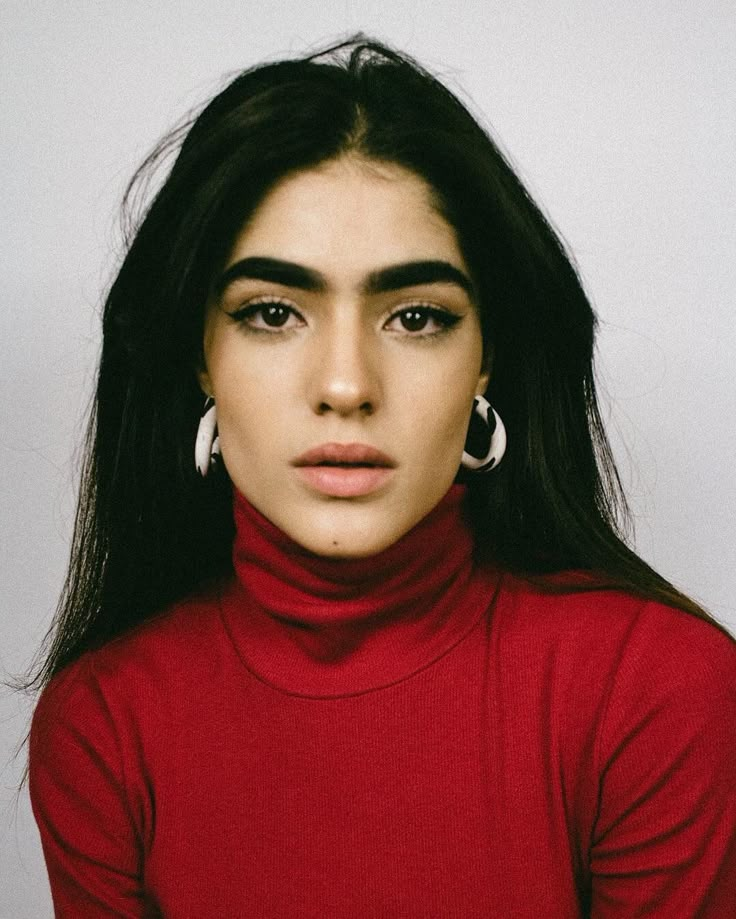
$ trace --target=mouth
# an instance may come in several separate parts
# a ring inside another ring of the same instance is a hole
[[[327,443],[308,450],[297,458],[292,464],[297,467],[321,467],[350,469],[359,468],[394,468],[396,464],[391,458],[376,448],[366,444],[354,443],[343,444],[337,443]]]
[[[367,496],[383,488],[392,477],[396,464],[390,457],[373,447],[362,444],[345,444],[329,443],[308,450],[293,462],[300,478],[312,491],[334,498],[351,498]]]

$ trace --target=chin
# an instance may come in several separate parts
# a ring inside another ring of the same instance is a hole
[[[412,520],[386,522],[386,513],[376,513],[376,509],[343,506],[325,509],[315,515],[307,515],[300,521],[300,525],[289,533],[292,539],[313,554],[329,558],[359,559],[377,555],[397,541],[415,524]]]
[[[305,539],[296,534],[292,536],[301,546],[314,554],[328,558],[343,559],[359,559],[373,556],[378,554],[398,540],[400,536],[384,535],[381,539],[367,533],[343,532],[338,527],[323,534],[312,532]]]

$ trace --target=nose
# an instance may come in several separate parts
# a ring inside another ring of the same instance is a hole
[[[313,368],[311,383],[310,401],[315,412],[321,415],[333,412],[341,416],[359,415],[364,416],[372,415],[378,406],[381,394],[379,362],[375,347],[368,330],[361,328],[359,321],[345,316],[331,323],[314,341]]]

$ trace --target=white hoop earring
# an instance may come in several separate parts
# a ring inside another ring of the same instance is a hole
[[[217,425],[217,414],[214,398],[208,396],[205,401],[199,424],[195,442],[195,465],[198,472],[204,477],[208,474],[209,470],[219,462],[220,452],[219,437]]]
[[[495,468],[500,462],[506,450],[507,439],[505,427],[500,417],[484,397],[477,394],[474,400],[474,406],[469,425],[465,448],[462,455],[461,465],[465,468],[473,471],[487,472]]]

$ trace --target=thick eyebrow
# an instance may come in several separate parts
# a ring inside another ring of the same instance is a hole
[[[361,286],[361,294],[373,295],[418,285],[438,283],[450,283],[459,287],[474,299],[475,289],[469,277],[459,268],[443,260],[424,260],[397,264],[371,272]],[[252,279],[266,281],[311,292],[324,293],[328,287],[327,281],[321,273],[296,263],[268,257],[255,256],[240,260],[228,267],[215,284],[214,292],[217,297],[221,297],[230,284],[239,279]]]
[[[386,267],[370,273],[365,282],[362,289],[365,294],[376,294],[401,289],[405,287],[436,283],[449,283],[458,286],[474,299],[475,294],[474,287],[469,277],[461,270],[448,262],[441,260],[426,260],[409,262]]]

